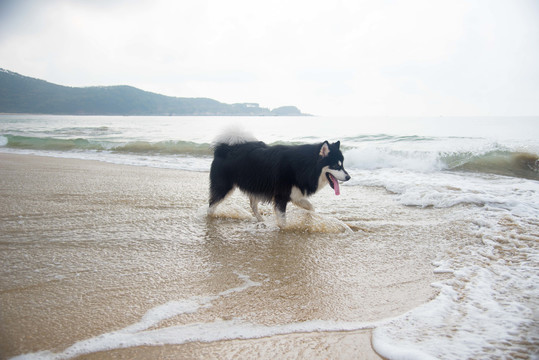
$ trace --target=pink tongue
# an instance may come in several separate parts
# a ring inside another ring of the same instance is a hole
[[[340,195],[340,190],[338,181],[334,176],[330,174],[330,177],[333,183],[334,191],[335,191],[335,195]]]

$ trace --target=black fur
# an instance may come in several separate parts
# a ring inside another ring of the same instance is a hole
[[[316,144],[289,146],[281,145],[269,146],[259,141],[253,141],[230,145],[222,143],[215,146],[214,151],[214,159],[211,166],[210,177],[210,196],[209,203],[210,207],[219,203],[235,187],[261,201],[272,202],[281,213],[285,213],[287,204],[291,200],[290,196],[293,187],[297,187],[304,196],[310,196],[318,190],[322,169],[327,166],[335,169],[340,160],[342,169],[343,156],[339,148],[340,142],[331,144],[327,142]],[[330,152],[321,156],[321,149],[326,143]]]

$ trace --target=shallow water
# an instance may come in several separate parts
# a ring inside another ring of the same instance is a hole
[[[120,349],[135,345],[178,344],[194,354],[209,354],[222,339],[247,339],[254,347],[269,343],[263,352],[268,356],[282,334],[308,333],[318,345],[312,357],[326,358],[318,331],[330,332],[344,345],[346,335],[334,331],[363,332],[373,328],[373,346],[382,356],[393,359],[405,358],[407,354],[415,358],[539,358],[539,284],[539,190],[535,158],[539,152],[532,119],[517,122],[483,120],[451,127],[451,120],[436,129],[431,121],[381,124],[349,123],[346,133],[319,119],[301,119],[314,122],[312,134],[289,135],[282,118],[280,127],[262,119],[256,136],[269,142],[312,142],[322,139],[343,140],[345,164],[353,179],[342,186],[338,197],[327,187],[310,200],[317,210],[313,214],[289,205],[288,229],[278,230],[270,206],[262,207],[264,223],[254,222],[246,198],[237,192],[220,207],[214,218],[206,217],[207,171],[211,158],[202,153],[164,154],[158,151],[128,152],[102,150],[18,148],[0,142],[2,152],[30,153],[157,167],[107,166],[97,163],[35,157],[24,170],[3,162],[0,179],[2,195],[0,249],[2,253],[1,282],[2,335],[1,352],[9,356],[37,352],[46,359],[103,350],[128,351],[131,356],[140,348]],[[79,131],[102,130],[96,137],[109,136],[115,144],[136,140],[160,147],[168,140],[199,147],[210,143],[217,131],[191,130],[188,119],[181,125],[190,129],[182,138],[163,122],[143,140],[136,120],[127,133],[119,119],[88,119]],[[33,135],[19,122],[11,123],[10,136],[47,137],[45,131],[80,127],[80,118],[36,127],[36,119],[28,119]],[[220,349],[231,356],[249,348],[229,340]],[[233,120],[202,119],[209,129],[222,128]],[[146,330],[139,324],[147,317],[158,321]],[[165,171],[162,167],[196,170],[192,172]],[[280,345],[289,349],[294,340],[285,338]],[[203,350],[197,341],[212,341]],[[115,332],[128,332],[120,341]],[[201,333],[209,333],[212,338],[200,339]],[[254,119],[232,119],[240,124]],[[67,132],[62,139],[71,141]],[[269,340],[255,339],[272,335]],[[129,334],[135,325],[141,328]]]
[[[265,223],[257,223],[250,213],[247,198],[238,192],[224,203],[213,219],[205,215],[205,194],[195,190],[207,187],[207,174],[85,163],[81,170],[79,163],[58,159],[51,166],[40,166],[41,158],[33,158],[25,181],[14,181],[19,175],[15,165],[3,164],[2,189],[8,206],[1,211],[3,230],[0,240],[3,262],[2,269],[3,353],[11,355],[40,351],[37,358],[65,358],[86,353],[142,345],[170,344],[264,337],[277,334],[370,329],[379,321],[413,308],[435,295],[436,291],[428,284],[445,276],[433,274],[431,262],[450,245],[445,233],[463,228],[462,220],[447,219],[440,224],[439,219],[450,213],[445,209],[402,209],[385,190],[358,186],[349,187],[337,198],[330,189],[312,198],[318,210],[314,214],[290,206],[289,229],[279,230],[269,207],[261,207]],[[62,168],[63,178],[57,179],[58,168]],[[420,216],[422,221],[409,221]]]

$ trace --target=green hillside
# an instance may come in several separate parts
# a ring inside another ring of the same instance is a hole
[[[271,110],[252,103],[226,104],[209,98],[187,98],[171,97],[145,91],[129,86],[77,87],[70,87],[53,84],[46,81],[28,77],[0,68],[0,113],[62,114],[67,115],[200,115],[217,116],[221,115],[294,116],[303,115],[295,106],[285,106]]]

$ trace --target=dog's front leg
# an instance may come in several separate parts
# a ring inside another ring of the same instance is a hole
[[[313,206],[306,198],[302,191],[298,188],[294,186],[291,191],[290,198],[293,203],[297,206],[310,211],[314,211],[314,207]]]
[[[298,199],[293,202],[295,205],[309,211],[314,211],[314,207],[307,199],[303,198],[299,199]]]

